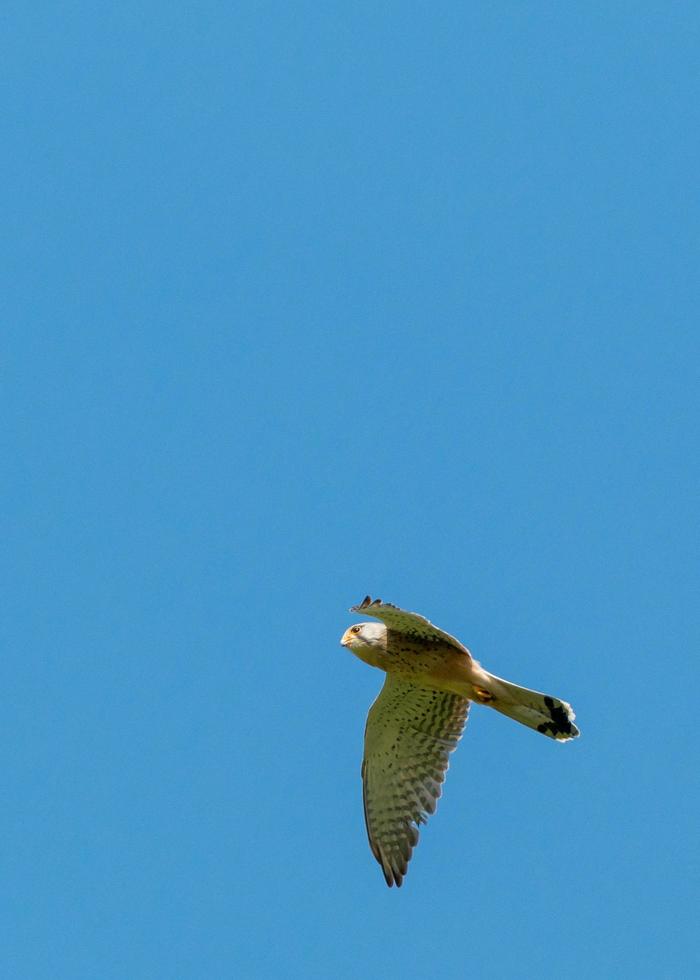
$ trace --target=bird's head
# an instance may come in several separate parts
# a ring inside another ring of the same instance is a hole
[[[369,647],[374,649],[386,647],[386,626],[381,623],[367,622],[352,626],[346,630],[340,641],[341,645],[357,654]]]

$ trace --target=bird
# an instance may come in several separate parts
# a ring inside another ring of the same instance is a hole
[[[370,708],[366,722],[362,768],[364,818],[371,851],[380,865],[388,886],[401,886],[419,838],[419,828],[436,809],[451,755],[462,735],[472,701],[485,705],[558,742],[570,741],[579,735],[571,705],[555,697],[523,688],[487,672],[461,642],[420,615],[368,596],[349,612],[371,616],[380,622],[365,622],[351,626],[344,633],[339,642],[360,660],[387,673],[382,690]]]

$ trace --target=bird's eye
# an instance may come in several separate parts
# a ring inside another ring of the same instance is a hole
[[[359,634],[361,629],[360,626],[355,626],[351,628],[351,633],[355,634]]]

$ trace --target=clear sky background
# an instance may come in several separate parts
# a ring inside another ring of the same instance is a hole
[[[3,483],[2,976],[17,978],[390,978],[688,977],[697,969],[698,835],[697,398],[700,11],[696,2],[475,3],[141,2],[7,3],[2,12],[3,285],[2,290]],[[461,638],[492,672],[572,701],[583,737],[563,747],[476,706],[402,890],[387,889],[365,841],[359,780],[364,718],[383,678],[338,647],[352,605],[369,592],[422,613]]]

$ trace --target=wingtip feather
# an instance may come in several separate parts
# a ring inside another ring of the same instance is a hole
[[[380,604],[381,606],[381,600],[379,599],[372,600],[370,596],[366,595],[362,602],[354,606],[350,607],[350,612],[360,612],[369,607],[370,606]]]

